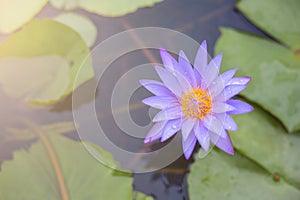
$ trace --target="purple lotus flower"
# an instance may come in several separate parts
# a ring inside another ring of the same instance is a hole
[[[168,53],[163,49],[160,50],[161,57],[164,67],[156,66],[155,69],[162,81],[150,80],[142,80],[140,81],[143,86],[155,95],[143,100],[144,103],[150,106],[162,110],[154,117],[153,122],[156,122],[147,135],[144,142],[147,143],[160,138],[161,142],[167,140],[180,130],[182,134],[182,147],[186,159],[189,159],[198,140],[204,151],[208,151],[212,143],[225,152],[229,154],[234,154],[234,150],[229,136],[227,131],[237,131],[238,127],[234,121],[230,116],[232,114],[242,114],[252,111],[253,107],[246,103],[239,100],[230,99],[245,89],[251,78],[249,77],[233,77],[237,69],[229,70],[219,75],[219,71],[223,54],[219,54],[208,63],[207,46],[204,40],[197,52],[193,68],[182,50],[179,54],[178,62]]]

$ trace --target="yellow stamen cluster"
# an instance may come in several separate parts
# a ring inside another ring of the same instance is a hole
[[[208,90],[203,90],[199,88],[197,88],[190,91],[188,91],[180,100],[180,104],[184,114],[189,118],[195,117],[199,119],[203,119],[206,115],[211,113],[212,104],[212,100],[210,96],[207,91]]]

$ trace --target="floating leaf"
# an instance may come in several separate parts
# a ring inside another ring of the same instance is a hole
[[[40,126],[40,129],[44,132],[48,134],[61,134],[70,132],[75,130],[75,127],[74,122],[61,122],[57,123],[45,125]],[[29,140],[37,138],[39,136],[31,129],[25,128],[27,129],[13,128],[6,128],[6,131],[9,133],[9,137],[7,137],[11,140]]]
[[[236,152],[234,156],[228,155],[219,151],[213,150],[208,156],[203,159],[197,159],[191,168],[191,172],[188,176],[189,194],[191,200],[205,199],[206,200],[214,200],[218,199],[227,200],[238,200],[242,199],[251,200],[262,199],[283,200],[287,199],[292,200],[298,200],[300,196],[300,191],[294,187],[288,184],[283,180],[275,182],[270,174],[257,165]]]
[[[269,34],[273,36],[280,41],[286,44],[295,50],[300,48],[300,11],[299,13],[300,5],[300,0],[289,0],[285,1],[279,0],[240,0],[237,5],[240,10],[255,24]]]
[[[133,196],[133,200],[153,200],[153,198],[149,196],[147,196],[144,194],[140,192],[135,191]]]
[[[49,0],[50,4],[56,8],[61,9],[70,10],[74,9],[78,7],[79,3],[80,0]]]
[[[288,182],[293,184],[300,189],[300,164],[299,160],[300,148],[300,134],[287,134],[278,122],[257,106],[253,112],[243,116],[237,116],[234,118],[239,125],[239,129],[238,133],[232,133],[231,136],[235,147],[241,152],[267,169],[271,174],[278,173],[288,181]]]
[[[46,19],[42,20],[35,20],[24,27],[22,31],[13,34],[2,43],[0,45],[0,53],[1,73],[5,73],[0,77],[0,83],[2,83],[5,91],[19,97],[23,96],[31,102],[46,105],[55,103],[65,96],[72,92],[77,72],[80,70],[81,75],[79,80],[76,80],[75,88],[84,82],[92,78],[94,74],[92,66],[92,62],[90,57],[85,61],[85,65],[81,66],[83,62],[89,54],[89,50],[82,38],[71,28],[53,20]]]
[[[0,81],[6,93],[13,97],[18,98],[23,98],[29,101],[45,102],[46,101],[59,99],[65,92],[68,88],[70,84],[70,67],[66,59],[57,55],[53,55],[49,56],[27,58],[9,57],[0,59]]]
[[[72,141],[59,135],[51,134],[44,135],[44,139],[36,143],[27,151],[19,151],[14,154],[14,160],[4,162],[2,168],[0,175],[0,186],[1,188],[0,199],[10,200],[23,199],[46,199],[67,199],[78,200],[87,199],[91,200],[106,199],[132,199],[132,177],[113,175],[113,170],[102,165],[91,156],[79,142]]]
[[[97,29],[93,22],[88,18],[82,15],[81,15],[74,13],[64,13],[60,15],[55,17],[54,20],[58,21],[64,24],[69,26],[79,33],[86,43],[90,48],[94,43],[96,41],[97,33]]]
[[[48,1],[49,0],[26,0],[28,1],[20,0],[12,0],[8,1],[4,0],[0,0],[0,32],[3,33],[7,33],[5,34],[12,32],[16,30],[26,23],[30,21],[36,14],[40,12],[43,7],[45,6]]]
[[[81,8],[93,13],[99,14],[101,15],[113,17],[122,16],[126,14],[135,12],[138,8],[146,7],[150,7],[154,5],[156,3],[164,1],[162,0],[108,0],[104,0],[100,1],[96,0],[50,0],[50,3],[55,7],[61,9],[71,10],[77,8]]]
[[[222,35],[219,39],[216,46],[216,52],[223,52],[225,58],[222,65],[224,70],[231,68],[238,67],[239,69],[237,74],[242,75],[251,76],[253,79],[248,88],[242,94],[252,101],[256,102],[281,120],[289,132],[300,130],[300,62],[300,58],[296,56],[293,52],[280,45],[265,39],[228,29],[222,29]]]

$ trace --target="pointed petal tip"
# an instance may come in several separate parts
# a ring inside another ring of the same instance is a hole
[[[191,158],[192,153],[188,151],[185,151],[184,154],[185,159],[188,160],[189,160],[190,156]]]
[[[223,57],[223,53],[219,53],[218,55],[214,57],[214,61],[215,60],[219,62],[221,62]]]
[[[234,149],[232,145],[228,146],[217,147],[220,149],[224,152],[230,155],[234,155]]]
[[[141,79],[140,81],[139,79],[139,82],[143,87],[146,83],[147,85],[147,80],[145,79]]]
[[[248,76],[245,77],[248,78],[248,83],[247,84],[252,81],[252,77]]]
[[[246,86],[252,79],[252,78],[248,76],[244,76],[244,81]]]
[[[146,144],[150,142],[151,142],[151,138],[149,137],[150,138],[145,138],[144,140],[144,144]]]
[[[234,153],[234,148],[230,149],[229,151],[225,152],[230,155],[234,155],[235,151]]]
[[[249,106],[249,112],[250,112],[254,111],[254,107],[252,105],[248,104]]]
[[[211,146],[203,147],[201,146],[202,149],[207,153],[209,151],[209,147]]]
[[[146,99],[146,98],[141,101],[142,103],[148,105],[145,103],[145,99]]]
[[[205,48],[206,51],[207,48],[207,44],[206,40],[203,40],[200,46],[203,48]]]
[[[189,160],[190,156],[188,154],[184,153],[184,156],[186,160]]]
[[[162,56],[167,53],[168,55],[168,52],[163,48],[159,48],[160,54]]]
[[[239,69],[237,68],[232,68],[234,69],[230,69],[233,70],[235,72]]]
[[[161,57],[163,61],[166,59],[171,58],[172,57],[169,52],[165,49],[163,48],[159,48],[160,54]]]

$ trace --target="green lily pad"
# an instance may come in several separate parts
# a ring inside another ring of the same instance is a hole
[[[7,93],[17,97],[24,97],[31,102],[44,105],[50,105],[55,103],[73,91],[73,87],[77,87],[94,76],[91,58],[87,57],[89,54],[89,49],[79,34],[69,27],[53,20],[46,19],[42,20],[34,20],[23,28],[21,31],[13,34],[2,43],[0,45],[0,57],[1,73],[0,82]],[[75,81],[77,85],[73,85],[78,71],[82,66],[82,62],[87,58],[86,63],[81,70],[80,80]]]
[[[36,143],[27,151],[17,151],[14,155],[14,159],[3,163],[2,169],[0,175],[0,186],[1,188],[0,199],[10,200],[23,199],[46,199],[67,199],[78,200],[87,199],[91,200],[106,199],[132,199],[132,177],[124,176],[120,176],[113,174],[113,170],[102,165],[93,158],[85,149],[80,142],[76,142],[59,135],[53,134],[46,134],[45,137],[47,142],[53,150],[50,159],[49,148],[45,147],[45,142],[40,141]],[[59,171],[62,173],[57,173]]]
[[[253,79],[246,90],[242,92],[242,95],[259,104],[282,121],[282,122],[289,132],[300,130],[300,59],[293,52],[282,46],[266,39],[261,38],[229,29],[222,29],[222,34],[217,43],[216,48],[216,52],[223,52],[224,58],[222,65],[222,70],[227,70],[235,67],[239,68],[237,75],[251,76]]]
[[[249,200],[266,199],[279,200],[283,200],[287,199],[292,200],[298,200],[300,196],[300,191],[294,187],[288,184],[283,179],[277,182],[273,181],[272,175],[271,175],[253,162],[242,156],[236,152],[234,156],[231,156],[219,151],[213,150],[208,156],[203,159],[196,159],[195,163],[191,166],[190,174],[188,175],[189,195],[191,200],[205,199],[206,200],[214,200],[218,199],[227,200],[238,200],[242,199]]]
[[[74,13],[64,13],[60,15],[59,15],[54,18],[54,20],[58,21],[64,24],[69,26],[79,33],[88,46],[90,47],[95,43],[97,35],[97,29],[93,22],[88,18],[82,15]]]
[[[60,9],[71,10],[77,8],[79,4],[79,0],[49,0],[50,4],[54,7]]]
[[[240,0],[236,6],[256,25],[280,41],[286,44],[294,50],[299,49],[300,47],[300,11],[299,13],[300,5],[300,0],[289,0],[285,1],[279,0]]]
[[[65,92],[68,88],[70,84],[70,67],[68,64],[67,60],[60,56],[56,55],[28,58],[9,57],[0,59],[0,82],[3,87],[5,92],[11,96],[18,98],[23,98],[29,101],[45,102],[46,101],[59,99]]]
[[[70,132],[75,130],[75,126],[74,122],[68,121],[64,122],[61,122],[52,124],[42,125],[40,127],[41,131],[42,131],[48,134],[62,134]],[[26,128],[13,128],[9,127],[5,129],[9,134],[9,137],[6,137],[9,141],[14,140],[22,140],[27,141],[25,140],[30,140],[38,138],[38,136],[33,130]]]
[[[149,196],[147,196],[144,194],[140,192],[135,191],[133,195],[133,200],[153,200],[153,197]]]
[[[153,5],[156,3],[164,1],[162,0],[104,0],[100,1],[96,0],[50,0],[50,3],[55,7],[60,9],[71,10],[77,8],[81,8],[93,13],[111,17],[116,17],[126,15],[126,14],[135,12],[138,8],[155,6]]]
[[[2,0],[0,2],[0,33],[4,33],[5,34],[10,33],[16,30],[32,19],[36,14],[40,12],[43,7],[45,6],[48,1],[49,0],[29,0],[25,1],[21,0],[12,0],[8,1]]]
[[[300,164],[299,160],[300,148],[300,134],[287,134],[281,125],[272,117],[258,107],[257,106],[253,112],[246,115],[238,116],[234,117],[239,127],[239,131],[231,134],[232,141],[236,149],[237,149],[245,155],[258,163],[271,173],[271,174],[278,173],[290,183],[294,185],[300,189]]]

